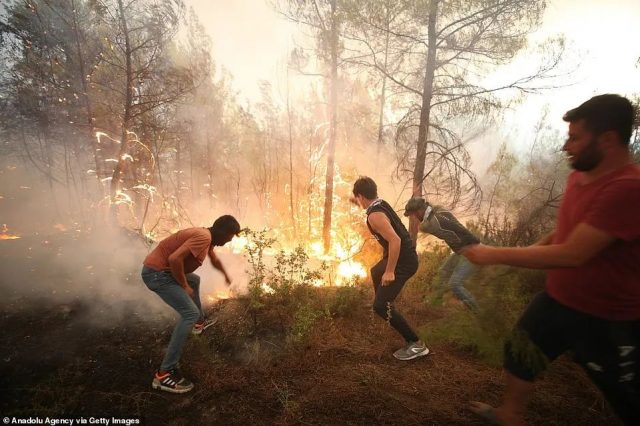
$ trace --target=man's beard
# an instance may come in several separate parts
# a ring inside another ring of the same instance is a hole
[[[594,137],[583,151],[575,157],[573,159],[571,166],[575,170],[584,172],[589,171],[595,168],[602,161],[603,155],[597,144],[596,138]]]

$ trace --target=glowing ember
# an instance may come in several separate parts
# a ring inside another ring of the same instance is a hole
[[[249,242],[247,237],[243,235],[239,236],[237,236],[233,238],[231,242],[229,244],[230,247],[232,252],[237,254],[245,251],[246,247],[247,246]]]
[[[220,300],[229,299],[231,296],[230,292],[226,291],[220,291],[216,293],[217,300],[218,299]]]
[[[266,284],[262,284],[262,286],[261,287],[264,292],[268,294],[274,294],[275,292],[275,290]]]
[[[364,278],[367,276],[367,272],[362,264],[358,262],[348,261],[344,261],[339,264],[337,268],[337,273],[336,284],[341,285],[351,280],[356,277],[360,278]]]
[[[20,236],[10,234],[6,234],[2,233],[4,234],[0,234],[0,240],[10,240],[22,238]]]
[[[214,303],[220,300],[224,300],[228,299],[232,297],[231,292],[223,290],[219,291],[214,294],[210,294],[206,296],[208,301],[212,303]]]
[[[360,237],[356,237],[356,243],[349,249],[334,241],[329,252],[325,254],[324,251],[322,241],[314,241],[308,244],[308,249],[313,257],[330,263],[337,264],[335,271],[336,275],[335,280],[335,285],[343,285],[350,282],[355,278],[364,278],[368,275],[365,268],[361,263],[351,260],[351,259],[357,252],[362,244]],[[312,283],[317,287],[327,284],[322,281]]]
[[[103,132],[96,132],[95,134],[98,144],[99,144],[102,142],[101,138],[104,137],[112,141],[113,142],[120,144],[121,142],[122,141],[113,138]]]
[[[131,197],[127,194],[120,190],[118,190],[114,198],[113,203],[117,205],[121,204],[132,205],[133,201]]]
[[[9,231],[7,224],[2,224],[0,236],[0,240],[10,240],[22,238],[19,236],[11,234],[7,231]]]

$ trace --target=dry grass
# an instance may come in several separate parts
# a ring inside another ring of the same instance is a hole
[[[367,289],[351,300],[350,309],[341,315],[331,313],[317,318],[304,341],[292,344],[288,338],[289,321],[282,322],[282,312],[267,305],[260,314],[257,326],[253,320],[246,299],[228,300],[209,308],[209,315],[217,317],[219,321],[202,335],[191,337],[182,356],[183,372],[196,383],[195,391],[185,395],[171,395],[150,390],[151,377],[172,329],[171,321],[117,324],[101,328],[81,327],[77,321],[84,316],[85,308],[80,306],[63,310],[54,306],[37,311],[4,313],[0,322],[4,331],[1,338],[2,364],[2,400],[0,410],[5,415],[17,414],[140,415],[150,424],[190,425],[195,424],[372,424],[459,425],[482,424],[466,408],[469,399],[497,404],[503,389],[500,369],[489,367],[466,350],[444,343],[431,345],[432,355],[405,363],[395,360],[390,354],[403,343],[398,335],[369,309],[371,292]],[[602,399],[580,370],[565,358],[554,364],[540,383],[532,401],[528,420],[530,425],[610,425],[615,421]],[[428,328],[455,307],[435,308],[423,304],[419,291],[408,291],[398,302],[401,311],[412,324]],[[331,290],[320,290],[312,301],[318,308],[331,304],[333,295]]]

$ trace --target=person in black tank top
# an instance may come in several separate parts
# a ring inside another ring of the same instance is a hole
[[[428,354],[429,350],[416,334],[412,328],[392,304],[402,289],[407,280],[416,273],[418,266],[418,259],[414,244],[406,228],[392,207],[384,200],[377,198],[377,185],[370,177],[360,177],[354,184],[352,201],[367,211],[367,227],[383,248],[383,258],[370,270],[375,294],[373,305],[374,312],[388,322],[406,340],[406,346],[393,353],[396,358],[402,360],[409,360]]]

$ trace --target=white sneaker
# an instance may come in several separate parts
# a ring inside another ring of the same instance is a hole
[[[404,347],[398,350],[393,354],[395,358],[404,361],[409,360],[429,354],[429,350],[424,343],[418,342],[411,342]]]
[[[195,323],[193,328],[192,329],[192,334],[197,335],[199,335],[203,333],[203,331],[215,324],[217,323],[217,318],[216,318],[212,320],[206,320],[202,322],[199,322]]]

